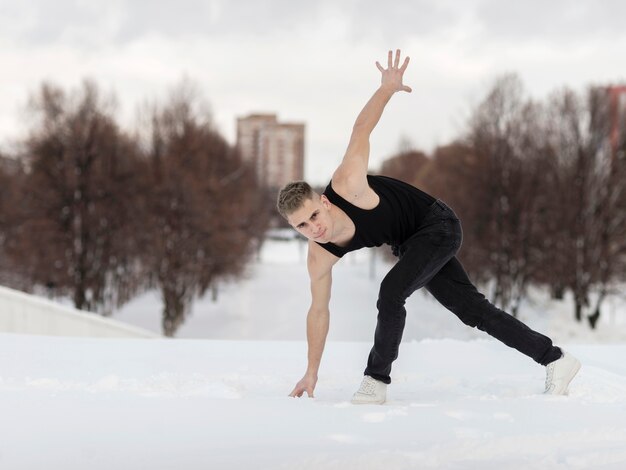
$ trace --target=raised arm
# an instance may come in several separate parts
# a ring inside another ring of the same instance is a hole
[[[412,92],[411,88],[403,84],[402,79],[409,62],[408,55],[400,67],[400,50],[396,50],[395,61],[391,50],[388,54],[388,66],[385,70],[377,61],[376,67],[381,71],[381,84],[363,108],[356,119],[346,153],[340,165],[333,175],[333,182],[347,187],[353,192],[367,189],[367,173],[370,147],[369,142],[369,137],[379,120],[386,105],[395,92],[400,91]]]
[[[306,392],[309,397],[313,397],[314,390],[318,379],[318,373],[329,327],[329,305],[332,281],[332,266],[340,259],[320,248],[316,243],[309,241],[308,269],[311,283],[311,305],[308,312],[307,319],[308,365],[305,374],[290,394],[291,397],[300,397]]]

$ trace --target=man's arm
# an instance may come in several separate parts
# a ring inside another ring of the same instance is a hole
[[[340,259],[309,240],[309,251],[307,264],[311,283],[311,291],[312,301],[308,312],[307,319],[308,365],[305,375],[298,383],[289,396],[296,397],[301,397],[305,391],[309,397],[314,397],[313,393],[317,382],[319,369],[329,327],[329,305],[331,293],[332,277],[332,266]]]
[[[396,50],[395,61],[391,50],[388,54],[388,68],[384,69],[377,61],[376,65],[382,74],[380,87],[376,91],[359,114],[355,122],[347,150],[342,162],[333,175],[334,186],[342,187],[348,193],[357,197],[367,189],[367,173],[370,147],[369,138],[371,133],[378,123],[386,105],[395,92],[400,91],[412,92],[411,88],[402,84],[402,79],[409,62],[408,56],[400,67],[400,50]]]

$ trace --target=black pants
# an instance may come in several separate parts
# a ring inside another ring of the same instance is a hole
[[[394,250],[400,258],[382,281],[377,305],[378,317],[374,345],[370,353],[365,374],[387,383],[391,382],[390,375],[392,363],[398,356],[398,351],[405,324],[406,311],[404,307],[406,299],[417,289],[424,287],[444,306],[458,316],[463,323],[484,331],[508,346],[516,349],[542,365],[546,365],[561,356],[561,350],[553,345],[551,339],[532,330],[511,315],[497,308],[484,297],[470,281],[460,262],[455,256],[462,243],[462,231],[459,219],[451,209],[439,200],[432,205],[419,230],[409,239]]]

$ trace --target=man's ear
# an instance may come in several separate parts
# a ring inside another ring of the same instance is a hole
[[[331,203],[328,199],[323,193],[320,197],[321,202],[323,206],[327,209],[329,209],[331,205]]]

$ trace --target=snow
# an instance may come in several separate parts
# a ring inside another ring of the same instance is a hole
[[[445,339],[403,343],[387,405],[379,406],[353,406],[347,401],[360,381],[360,368],[370,346],[357,342],[329,342],[315,399],[286,397],[303,370],[305,343],[264,341],[84,339],[23,336],[0,334],[0,416],[0,467],[10,469],[58,468],[68,469],[271,468],[375,469],[382,468],[564,468],[622,468],[626,460],[626,345],[578,345],[568,348],[585,364],[566,397],[542,396],[543,368],[491,340],[464,341]]]
[[[200,298],[176,339],[97,339],[0,334],[0,469],[6,469],[209,469],[404,469],[415,468],[492,469],[623,469],[626,463],[626,345],[623,341],[623,305],[616,299],[616,311],[604,319],[598,336],[571,327],[566,303],[554,304],[541,296],[524,306],[521,317],[552,335],[584,364],[565,397],[543,396],[544,368],[517,352],[464,325],[429,298],[417,293],[408,302],[409,320],[385,406],[353,406],[348,401],[359,384],[373,335],[377,284],[387,268],[379,261],[374,278],[369,280],[369,257],[363,252],[341,262],[335,270],[330,333],[314,398],[293,399],[287,396],[306,368],[305,316],[308,303],[308,283],[297,242],[268,244],[244,281],[222,286],[217,302]],[[148,293],[120,310],[115,318],[159,331],[160,303],[155,293]]]

